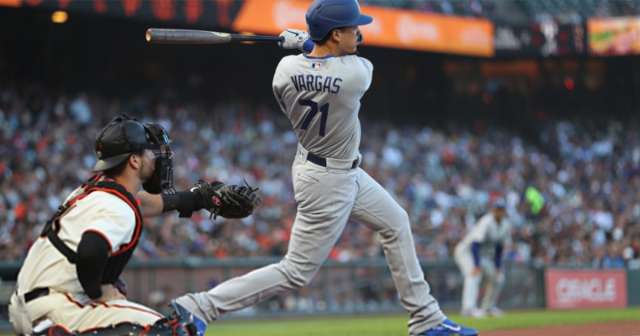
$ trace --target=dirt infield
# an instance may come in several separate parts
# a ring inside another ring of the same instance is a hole
[[[640,336],[640,321],[621,321],[616,322],[589,324],[574,326],[551,326],[536,328],[520,329],[504,330],[480,333],[483,336]]]

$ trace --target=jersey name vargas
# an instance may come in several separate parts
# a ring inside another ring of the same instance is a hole
[[[300,92],[301,90],[308,91],[315,91],[335,94],[339,93],[341,87],[342,79],[338,77],[334,78],[330,76],[315,75],[309,74],[298,74],[290,77],[293,84],[297,91]]]

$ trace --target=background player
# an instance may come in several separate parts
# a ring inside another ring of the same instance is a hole
[[[70,330],[81,332],[89,330],[92,335],[136,335],[146,333],[161,335],[187,334],[186,323],[167,319],[151,309],[127,300],[125,288],[119,278],[138,244],[143,226],[143,217],[154,216],[166,211],[177,210],[184,216],[203,208],[211,209],[222,216],[247,215],[251,213],[234,213],[234,205],[227,205],[230,197],[242,204],[242,198],[227,190],[236,188],[216,183],[216,188],[202,182],[189,191],[159,195],[164,190],[173,188],[171,153],[168,134],[158,124],[144,124],[124,116],[116,118],[101,131],[96,140],[97,162],[93,170],[99,173],[80,187],[74,190],[44,229],[39,239],[33,244],[19,273],[16,289],[9,307],[10,318],[16,334],[30,334],[40,322],[51,322],[56,326],[44,331],[45,334],[68,335]],[[139,193],[141,186],[146,192]]]
[[[410,335],[476,335],[477,331],[462,327],[447,319],[432,296],[417,258],[408,215],[384,188],[359,167],[361,158],[359,151],[361,131],[358,115],[361,99],[371,84],[373,66],[369,61],[354,54],[362,38],[358,26],[371,23],[372,17],[360,14],[358,3],[354,0],[327,0],[314,2],[307,11],[306,20],[313,43],[306,43],[306,34],[299,31],[288,31],[282,34],[288,39],[282,46],[313,48],[310,53],[284,57],[276,69],[273,81],[273,93],[282,110],[290,120],[300,142],[292,167],[294,192],[298,207],[286,256],[280,263],[267,266],[223,283],[207,292],[189,294],[176,300],[183,313],[192,312],[196,317],[203,333],[205,323],[219,318],[223,313],[244,308],[275,294],[302,287],[308,284],[326,259],[341,235],[350,218],[369,227],[378,233],[401,303],[411,316],[408,325]]]
[[[498,297],[503,286],[505,277],[502,268],[502,258],[504,249],[511,243],[511,226],[505,215],[505,204],[502,200],[498,200],[494,204],[490,212],[484,215],[457,245],[454,254],[455,259],[464,277],[462,304],[462,314],[467,316],[482,317],[487,313],[496,316],[502,315],[502,311],[496,306]],[[478,296],[483,273],[486,281],[486,287],[480,310],[477,305]],[[487,250],[493,250],[493,261],[488,255]]]

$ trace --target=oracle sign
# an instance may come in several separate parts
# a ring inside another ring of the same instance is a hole
[[[546,294],[547,307],[553,309],[594,308],[602,308],[627,307],[627,292],[626,273],[622,270],[574,270],[548,269],[545,274]]]

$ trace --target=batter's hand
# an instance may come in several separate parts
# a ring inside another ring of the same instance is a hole
[[[474,267],[473,271],[472,271],[471,275],[475,277],[475,276],[479,276],[481,273],[482,272],[480,267]]]
[[[303,46],[305,41],[309,39],[309,34],[302,30],[292,29],[288,29],[284,31],[279,35],[284,40],[278,43],[279,46],[284,49],[297,49],[301,51],[303,50]]]

